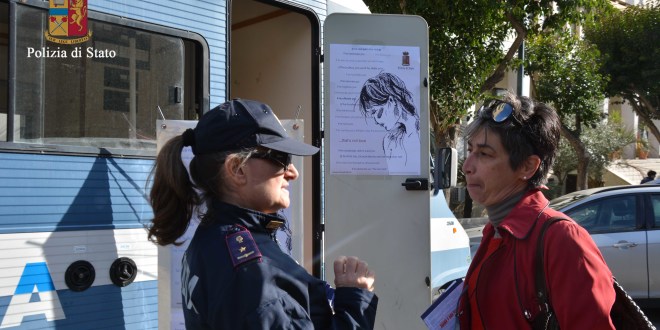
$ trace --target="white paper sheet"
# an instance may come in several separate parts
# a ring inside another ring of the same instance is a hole
[[[457,280],[449,286],[445,292],[420,316],[429,329],[434,330],[452,330],[456,329],[456,313],[457,307],[463,288],[463,280]]]

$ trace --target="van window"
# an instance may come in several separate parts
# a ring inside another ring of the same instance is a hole
[[[49,10],[45,8],[16,4],[15,70],[16,76],[11,107],[7,99],[0,98],[0,111],[4,116],[0,118],[0,141],[19,143],[72,146],[89,146],[101,148],[156,151],[156,120],[165,118],[169,120],[195,119],[202,102],[195,95],[203,95],[194,84],[202,79],[194,78],[202,73],[202,66],[187,63],[196,59],[196,52],[204,51],[198,42],[165,33],[152,31],[132,26],[141,26],[136,22],[120,25],[99,19],[88,19],[88,28],[92,34],[89,41],[70,45],[51,42],[44,36],[48,28]],[[0,42],[0,67],[7,67],[12,55],[7,53],[8,36]],[[0,3],[0,22],[3,30],[8,30],[8,4]],[[9,93],[7,73],[0,70],[0,95]],[[6,132],[9,126],[13,127],[13,132]]]

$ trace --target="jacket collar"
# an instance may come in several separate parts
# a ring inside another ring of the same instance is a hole
[[[222,225],[239,225],[244,227],[253,232],[271,232],[277,229],[285,223],[286,219],[281,212],[270,214],[264,213],[230,204],[217,200],[212,202],[212,205],[214,213],[213,222]]]
[[[514,207],[508,215],[503,219],[498,228],[509,233],[517,239],[523,239],[527,237],[534,226],[541,213],[547,208],[549,202],[540,190],[536,189],[532,189],[523,195],[521,199]],[[484,229],[484,236],[494,234],[494,229],[490,221]]]

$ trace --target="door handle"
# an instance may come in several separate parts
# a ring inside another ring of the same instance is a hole
[[[637,246],[637,243],[624,241],[620,241],[617,243],[613,244],[613,247],[621,249],[626,249],[628,248]]]
[[[429,190],[429,183],[427,178],[407,178],[405,182],[404,182],[400,184],[406,188],[406,190]]]

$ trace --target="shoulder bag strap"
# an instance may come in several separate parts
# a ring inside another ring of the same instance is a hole
[[[559,217],[552,217],[546,221],[541,229],[538,237],[535,261],[535,285],[537,293],[537,296],[541,304],[541,310],[548,312],[552,310],[547,293],[547,287],[544,269],[544,236],[549,226],[559,221],[568,220],[567,218]]]

